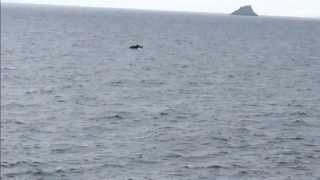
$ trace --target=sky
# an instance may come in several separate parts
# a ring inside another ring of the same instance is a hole
[[[160,10],[181,11],[207,12],[216,13],[230,13],[235,10],[244,5],[252,5],[255,11],[260,15],[277,16],[309,17],[320,17],[320,0],[1,0],[1,2],[12,2],[25,3],[42,4],[65,5],[83,6],[100,7],[126,8]]]

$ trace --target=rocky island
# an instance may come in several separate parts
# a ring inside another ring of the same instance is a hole
[[[248,5],[246,6],[240,7],[240,8],[232,13],[230,14],[232,15],[247,16],[258,16],[257,13],[255,13],[252,7],[253,6]]]

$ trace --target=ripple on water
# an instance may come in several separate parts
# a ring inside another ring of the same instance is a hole
[[[309,127],[310,125],[307,121],[300,119],[298,120],[293,120],[286,124],[287,126],[292,127]]]
[[[191,169],[217,169],[215,170],[222,169],[230,169],[227,167],[222,165],[214,164],[195,164],[191,165],[187,165],[183,166],[184,168]]]

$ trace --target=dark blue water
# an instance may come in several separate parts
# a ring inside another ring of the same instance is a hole
[[[240,17],[221,15],[118,10],[114,9],[96,9],[6,5],[2,5],[1,17],[1,179],[52,180],[93,180],[110,179],[114,180],[167,179],[211,180],[216,179],[320,179],[320,20],[258,17]],[[139,43],[144,45],[144,49],[132,50],[127,47]]]

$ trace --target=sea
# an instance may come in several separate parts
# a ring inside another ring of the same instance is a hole
[[[320,180],[320,19],[276,17],[244,17],[219,14],[74,7],[7,4],[1,2],[1,179],[6,180],[249,180]],[[129,49],[135,44],[143,45],[141,49]]]

